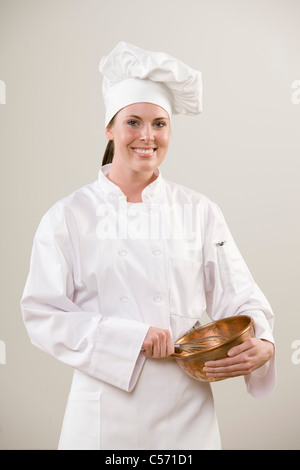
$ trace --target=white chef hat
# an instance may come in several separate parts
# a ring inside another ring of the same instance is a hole
[[[106,109],[105,127],[118,111],[128,105],[140,102],[148,102],[159,105],[166,110],[171,118],[172,114],[180,114],[194,115],[202,112],[202,86],[201,73],[191,68],[182,62],[165,53],[147,51],[125,42],[120,42],[109,54],[101,59],[99,69],[103,76],[102,90]]]

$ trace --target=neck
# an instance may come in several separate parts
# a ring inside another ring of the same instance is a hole
[[[156,174],[152,171],[148,172],[134,172],[130,171],[126,172],[123,168],[121,173],[112,163],[108,176],[107,174],[108,179],[118,186],[126,196],[128,202],[142,202],[142,191],[151,183],[157,178]]]

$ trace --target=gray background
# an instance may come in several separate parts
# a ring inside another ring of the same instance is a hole
[[[161,170],[166,178],[202,192],[220,205],[238,245],[252,273],[273,307],[276,317],[277,364],[278,382],[276,390],[270,398],[257,400],[248,395],[242,378],[232,379],[213,385],[224,449],[300,449],[300,365],[292,362],[292,343],[300,338],[299,300],[299,151],[300,95],[291,87],[300,77],[300,0],[163,0],[156,2],[129,0],[0,0],[0,78],[6,85],[6,104],[0,104],[1,134],[1,302],[0,339],[6,350],[6,360],[2,348],[0,370],[0,449],[56,449],[72,374],[72,370],[32,346],[23,325],[19,304],[27,275],[33,237],[41,217],[52,204],[73,191],[97,178],[106,141],[104,134],[104,109],[101,93],[101,79],[98,69],[99,61],[121,40],[152,50],[163,50],[202,71],[204,87],[204,112],[198,117],[174,117],[170,150]]]

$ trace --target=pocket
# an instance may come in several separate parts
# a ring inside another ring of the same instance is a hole
[[[59,450],[100,450],[100,392],[71,392],[67,404],[59,445]]]
[[[170,278],[170,311],[171,315],[175,315],[183,317],[199,319],[205,308],[205,299],[203,279],[203,263],[199,260],[171,257]]]

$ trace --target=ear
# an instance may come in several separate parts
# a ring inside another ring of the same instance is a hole
[[[113,140],[114,138],[112,130],[112,127],[109,125],[107,125],[105,129],[105,134],[108,140]]]

